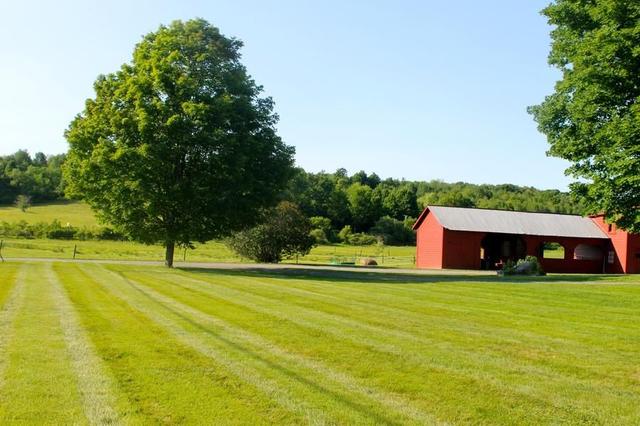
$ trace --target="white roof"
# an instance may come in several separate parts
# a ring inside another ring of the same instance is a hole
[[[547,213],[537,213],[468,208],[433,206],[428,206],[429,211],[434,214],[439,223],[446,229],[460,231],[483,232],[548,236],[609,239],[609,237],[589,218],[576,215],[571,215]]]

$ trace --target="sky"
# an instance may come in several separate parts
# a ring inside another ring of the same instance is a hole
[[[525,108],[541,102],[551,92],[560,72],[547,65],[550,26],[539,12],[550,0],[460,0],[451,2],[430,0],[270,1],[233,0],[173,1],[114,0],[110,1],[0,1],[0,41],[0,155],[9,154],[19,149],[50,154],[65,152],[67,147],[63,134],[72,118],[83,110],[85,99],[93,96],[92,85],[98,75],[113,72],[130,59],[134,47],[143,35],[177,19],[204,18],[219,28],[223,34],[243,40],[242,59],[252,77],[275,102],[280,119],[277,130],[285,142],[296,147],[296,163],[308,171],[333,171],[343,166],[351,173],[362,170],[381,176],[417,180],[441,179],[448,182],[505,183],[565,190],[570,180],[563,172],[569,163],[546,156],[548,143]]]

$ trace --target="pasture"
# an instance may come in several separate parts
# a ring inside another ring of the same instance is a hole
[[[71,259],[75,250],[77,259],[114,260],[147,260],[162,261],[165,255],[164,248],[160,244],[148,245],[126,241],[93,241],[6,238],[0,237],[3,241],[2,255],[7,258],[38,258]],[[415,246],[398,247],[373,245],[369,246],[352,246],[340,244],[315,246],[308,255],[297,259],[287,259],[284,263],[294,263],[325,264],[347,262],[354,262],[363,257],[374,257],[382,267],[414,268]],[[23,221],[30,224],[42,222],[49,223],[57,219],[61,224],[79,227],[96,228],[100,226],[89,206],[81,202],[67,201],[33,206],[24,212],[13,206],[0,207],[0,222],[16,223]],[[239,257],[219,241],[210,241],[204,244],[194,243],[195,250],[176,250],[175,261],[204,262],[242,262],[246,260]]]
[[[44,204],[36,204],[30,207],[24,212],[14,206],[0,206],[0,221],[9,222],[18,222],[23,221],[30,224],[42,222],[49,223],[57,219],[63,225],[68,224],[75,227],[97,227],[99,225],[90,207],[86,203],[71,201],[61,201]]]
[[[0,423],[59,423],[322,424],[438,424],[442,423],[505,424],[577,423],[637,424],[640,420],[640,283],[636,277],[579,276],[508,280],[492,276],[408,275],[338,271],[287,271],[179,269],[171,270],[150,265],[40,262],[0,262]]]

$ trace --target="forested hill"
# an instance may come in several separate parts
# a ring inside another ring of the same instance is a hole
[[[426,204],[545,212],[582,213],[582,207],[569,194],[556,190],[544,190],[507,184],[501,185],[480,185],[465,183],[447,183],[435,180],[427,181],[411,181],[392,179],[383,180],[374,173],[368,174],[362,171],[350,175],[342,168],[333,173],[309,173],[300,168],[282,197],[299,205],[308,217],[321,217],[329,219],[331,228],[338,230],[349,224],[355,232],[368,231],[381,218],[387,216],[400,220],[415,218]],[[14,154],[0,157],[0,204],[12,204],[18,195],[29,195],[34,202],[44,202],[63,197],[64,187],[60,169],[65,155],[46,156],[40,152],[31,157],[26,151],[19,151]]]
[[[345,225],[351,225],[355,231],[366,231],[377,222],[380,217],[388,216],[400,220],[415,218],[426,205],[437,205],[486,208],[540,212],[549,212],[583,214],[583,208],[570,194],[556,190],[540,190],[530,187],[523,187],[509,184],[497,185],[459,183],[446,183],[438,180],[424,181],[412,181],[392,179],[381,180],[375,173],[369,174],[361,171],[349,176],[344,168],[332,173],[309,173],[299,168],[298,173],[291,183],[285,198],[298,204],[309,217],[322,216],[330,219],[335,230]]]

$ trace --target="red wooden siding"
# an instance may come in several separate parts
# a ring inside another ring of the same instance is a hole
[[[607,263],[607,272],[612,273],[640,273],[640,235],[636,234],[630,234],[623,230],[618,229],[615,225],[606,223],[603,215],[592,216],[592,220],[610,237],[610,250],[614,251],[614,264]]]
[[[444,242],[443,267],[450,269],[480,269],[480,254],[481,242],[486,234],[477,232],[453,231],[446,229],[444,231]]]
[[[417,241],[416,254],[416,266],[420,268],[443,269],[443,228],[439,223],[433,214],[426,214],[422,221],[418,226],[416,234]]]

